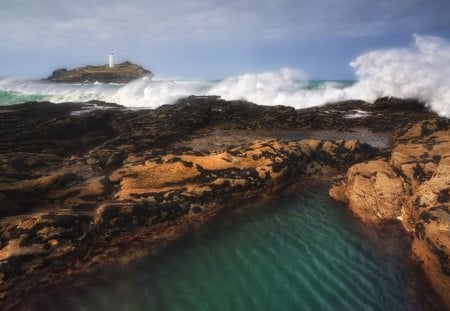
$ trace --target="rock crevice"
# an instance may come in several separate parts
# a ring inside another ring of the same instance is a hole
[[[414,237],[413,244],[413,252],[421,261],[424,269],[432,285],[441,296],[446,304],[450,305],[450,202],[449,196],[450,182],[450,128],[448,120],[430,119],[415,124],[395,138],[396,143],[389,157],[364,163],[356,164],[349,169],[344,179],[339,180],[330,190],[330,195],[337,200],[347,203],[352,211],[365,222],[376,224],[390,220],[400,220],[404,227]]]
[[[181,98],[176,104],[162,106],[156,109],[130,110],[115,104],[99,102],[54,104],[33,102],[11,107],[0,107],[0,307],[14,306],[25,293],[96,266],[107,264],[121,256],[147,249],[155,252],[166,243],[181,236],[193,226],[199,226],[222,210],[244,202],[260,200],[303,178],[326,176],[327,180],[357,163],[334,191],[335,197],[348,202],[356,213],[361,205],[361,217],[374,222],[380,219],[402,219],[406,227],[417,235],[416,252],[429,255],[429,273],[448,271],[447,242],[442,234],[448,209],[448,151],[448,124],[416,102],[383,98],[372,104],[359,101],[352,101],[299,110],[280,106],[260,106],[242,101],[224,101],[215,96]],[[381,136],[382,150],[356,139],[363,138],[377,143]],[[356,109],[367,111],[362,118],[347,118]],[[414,124],[407,132],[401,127]],[[389,136],[395,148],[390,151]]]

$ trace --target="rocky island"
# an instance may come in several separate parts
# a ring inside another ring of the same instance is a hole
[[[74,83],[93,83],[97,82],[106,83],[127,83],[133,80],[146,76],[152,77],[154,76],[152,72],[138,65],[125,61],[125,62],[111,66],[106,65],[98,66],[90,66],[90,65],[69,70],[63,68],[55,70],[47,79],[47,80],[55,82]]]
[[[260,106],[242,101],[224,101],[217,97],[197,97],[191,96],[153,110],[130,110],[118,105],[99,102],[54,104],[47,102],[32,102],[16,106],[0,108],[0,303],[3,309],[20,308],[23,295],[101,266],[114,265],[147,254],[154,254],[189,231],[239,203],[261,200],[303,179],[335,179],[330,191],[332,197],[347,204],[357,217],[375,227],[387,221],[401,223],[405,232],[412,240],[412,253],[422,267],[431,285],[440,296],[446,306],[450,306],[450,210],[450,122],[430,111],[417,101],[382,98],[373,103],[350,101],[299,110],[283,106]]]

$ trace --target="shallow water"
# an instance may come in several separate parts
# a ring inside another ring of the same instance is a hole
[[[77,286],[60,288],[34,305],[37,310],[432,310],[440,308],[430,302],[435,298],[427,290],[408,259],[408,242],[395,226],[385,227],[381,235],[360,225],[345,209],[328,198],[326,185],[303,186],[301,191],[290,193],[275,201],[257,208],[238,209],[221,216],[211,222],[199,232],[172,246],[156,258],[148,258],[131,266],[121,267],[78,282]]]

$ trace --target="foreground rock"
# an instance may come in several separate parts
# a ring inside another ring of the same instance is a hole
[[[107,83],[127,83],[138,78],[146,76],[153,77],[153,73],[138,65],[126,61],[111,68],[107,65],[99,66],[87,66],[68,70],[64,68],[55,70],[47,79],[47,80],[55,82],[76,83],[92,83],[96,82]]]
[[[355,139],[361,137],[370,140],[375,137],[388,138],[400,128],[426,119],[437,118],[417,102],[383,98],[373,104],[355,101],[302,110],[282,106],[270,107],[239,101],[227,102],[214,97],[188,97],[175,104],[152,110],[131,111],[117,105],[99,102],[54,104],[48,103],[32,103],[11,107],[0,107],[0,306],[13,307],[26,292],[99,265],[104,265],[140,250],[156,251],[169,241],[216,215],[220,210],[250,200],[261,199],[303,177],[332,176],[354,164],[378,157],[381,162],[389,146],[389,141],[382,141],[380,150]],[[398,194],[389,188],[389,197],[397,204]],[[396,212],[384,213],[390,217],[398,217]],[[398,143],[406,137],[396,135]],[[390,164],[379,164],[388,170]],[[398,172],[394,170],[390,176],[395,177]]]
[[[345,179],[334,185],[330,191],[330,195],[336,199],[347,203],[354,213],[364,221],[377,224],[388,220],[400,220],[405,228],[414,235],[413,248],[414,254],[422,261],[424,269],[433,286],[442,297],[445,303],[450,307],[450,151],[450,121],[441,119],[431,119],[416,124],[396,137],[395,146],[389,156],[376,160],[355,165],[348,170]]]
[[[199,222],[198,218],[212,215],[238,198],[254,198],[274,187],[280,187],[297,177],[329,174],[372,155],[372,148],[368,145],[353,141],[329,141],[305,140],[283,143],[274,139],[236,147],[220,153],[199,154],[191,151],[157,155],[147,159],[131,154],[123,160],[123,166],[109,174],[86,179],[75,171],[13,183],[0,184],[0,193],[14,208],[9,212],[13,214],[25,209],[30,202],[46,209],[18,216],[4,218],[1,223],[0,280],[4,296],[10,288],[25,290],[36,282],[33,276],[70,266],[70,260],[108,247],[108,243],[128,235],[137,235],[140,228],[147,230],[161,224],[168,226],[176,220],[194,224]],[[167,228],[157,233],[161,235],[168,233]]]

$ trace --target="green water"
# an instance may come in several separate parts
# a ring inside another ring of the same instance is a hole
[[[435,298],[421,286],[421,280],[408,262],[408,245],[396,227],[387,227],[380,233],[366,229],[348,214],[342,206],[337,205],[327,197],[327,186],[313,186],[285,196],[280,200],[259,208],[239,210],[219,217],[213,221],[202,231],[171,247],[157,258],[149,258],[132,266],[101,273],[70,288],[62,288],[47,296],[34,306],[39,310],[432,310],[440,308],[430,302]]]
[[[170,80],[151,81],[143,82],[137,86],[135,84],[125,85],[95,84],[65,84],[51,83],[39,80],[14,80],[10,79],[0,80],[0,106],[15,105],[24,103],[30,101],[40,101],[65,102],[69,101],[80,102],[91,100],[102,100],[120,103],[126,106],[136,106],[136,102],[145,107],[149,104],[158,106],[162,103],[172,103],[176,98],[192,95],[202,95],[207,94],[210,89],[216,85],[220,84],[221,80],[198,81],[190,80],[174,82]],[[337,90],[343,89],[352,85],[356,81],[344,80],[301,80],[297,81],[293,80],[286,84],[286,90],[282,91],[283,96],[294,96],[296,91],[310,91],[319,90],[319,94],[324,88],[331,88]],[[274,96],[270,92],[266,96]],[[318,98],[320,103],[320,93]]]
[[[44,101],[49,99],[49,96],[33,94],[29,95],[30,94],[22,94],[17,92],[0,90],[0,106],[15,105],[23,103],[30,101]]]
[[[306,89],[311,90],[319,89],[324,87],[328,84],[329,85],[333,85],[334,88],[338,89],[342,89],[351,86],[357,82],[354,80],[308,80],[308,82],[306,86],[305,87]]]

